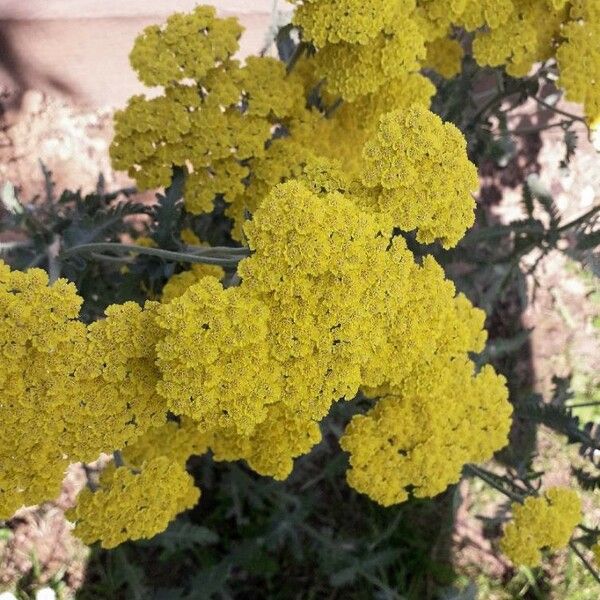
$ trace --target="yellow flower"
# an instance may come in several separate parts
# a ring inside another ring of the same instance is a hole
[[[154,348],[160,332],[153,317],[159,304],[149,301],[143,309],[133,301],[121,305],[111,305],[105,310],[106,318],[90,324],[87,329],[87,345],[70,384],[77,390],[79,401],[78,409],[65,417],[67,423],[63,442],[70,448],[69,454],[87,462],[95,460],[99,453],[122,449],[142,435],[150,428],[163,422],[167,411],[166,403],[156,392],[158,374],[154,364],[156,357]]]
[[[252,469],[261,475],[270,476],[278,480],[285,480],[292,471],[294,458],[307,453],[321,440],[321,434],[318,423],[295,412],[280,402],[269,406],[265,420],[257,426],[249,436],[241,436],[232,428],[218,429],[208,433],[207,435],[215,460],[220,461],[245,460]]]
[[[31,269],[26,272],[13,271],[0,260],[0,409],[0,508],[0,519],[8,519],[20,506],[36,504],[57,496],[67,465],[79,459],[64,442],[66,422],[79,410],[78,388],[70,383],[85,351],[86,339],[86,326],[77,320],[82,301],[72,284],[61,278],[49,286],[47,273],[40,269]]]
[[[508,73],[515,77],[525,77],[536,61],[545,61],[554,55],[554,47],[562,23],[566,17],[566,9],[557,10],[548,6],[546,0],[513,0],[514,8],[507,21],[477,33],[473,46],[474,57],[480,65],[498,66],[505,65]]]
[[[440,38],[427,43],[427,56],[423,64],[425,67],[430,68],[436,71],[446,79],[450,79],[461,72],[462,60],[464,53],[462,46],[458,41],[447,38]]]
[[[366,205],[390,215],[395,225],[406,231],[417,229],[417,239],[424,243],[431,243],[439,238],[445,248],[455,246],[474,221],[474,201],[472,195],[479,187],[476,167],[469,161],[466,151],[466,142],[460,131],[451,123],[443,123],[438,116],[416,104],[407,111],[395,111],[381,116],[377,133],[363,148],[364,165],[362,175],[362,183],[372,191]]]
[[[310,41],[318,48],[343,41],[353,44],[367,44],[381,31],[389,26],[400,13],[410,14],[415,6],[414,0],[305,0],[301,3],[295,0],[298,5],[293,18],[293,22],[302,29],[302,36],[304,40]]]
[[[175,13],[169,17],[164,27],[153,25],[145,29],[142,35],[138,37],[130,54],[130,60],[140,79],[148,86],[165,85],[186,79],[202,79],[214,65],[226,60],[238,50],[238,40],[242,33],[242,29],[235,18],[219,19],[215,18],[215,8],[208,6],[198,6],[189,14]]]
[[[194,506],[198,501],[200,493],[183,467],[165,456],[161,456],[144,462],[139,470],[133,471],[127,466],[107,470],[101,478],[100,488],[93,492],[88,487],[79,494],[76,507],[67,513],[67,518],[76,522],[74,534],[88,545],[100,540],[101,547],[108,549],[113,548],[126,541],[150,538],[166,529],[169,523],[181,512]]]
[[[527,497],[523,504],[513,503],[512,507],[513,515],[513,520],[506,525],[500,546],[502,550],[515,564],[532,567],[537,566],[541,563],[541,549],[546,548],[557,550],[566,546],[576,526],[581,520],[581,500],[575,491],[565,488],[554,487],[547,490],[542,497]]]
[[[416,22],[405,15],[399,15],[391,25],[366,44],[352,44],[344,42],[324,46],[316,55],[315,60],[317,74],[326,80],[327,89],[331,94],[341,96],[344,100],[353,101],[361,96],[375,92],[383,86],[388,79],[418,70],[420,60],[426,57],[424,39]]]
[[[280,378],[277,364],[271,361],[267,341],[268,310],[260,301],[248,295],[240,287],[224,289],[214,277],[206,277],[192,285],[181,295],[158,309],[157,321],[162,331],[162,339],[156,344],[157,362],[161,376],[156,388],[167,402],[170,410],[176,414],[188,416],[200,424],[202,430],[231,426],[243,434],[251,433],[256,425],[266,419],[266,407],[279,399]]]
[[[597,19],[585,21],[575,21],[568,24],[562,30],[563,41],[556,52],[560,75],[559,84],[564,87],[567,99],[584,104],[585,114],[590,127],[594,127],[600,118],[600,8],[598,8]]]
[[[350,453],[350,468],[347,474],[348,484],[386,507],[409,499],[409,489],[415,497],[432,497],[444,491],[449,485],[458,481],[465,463],[485,461],[507,443],[511,410],[503,377],[495,374],[491,367],[486,367],[477,375],[473,376],[473,364],[466,358],[437,365],[435,369],[421,368],[408,379],[398,395],[387,396],[379,400],[367,414],[353,417],[340,441],[342,448]]]

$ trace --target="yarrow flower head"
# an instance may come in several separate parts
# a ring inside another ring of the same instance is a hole
[[[304,90],[298,81],[286,78],[285,68],[281,62],[269,57],[250,57],[243,66],[233,59],[241,29],[235,19],[217,19],[212,7],[197,7],[192,13],[171,15],[164,27],[151,26],[137,39],[130,59],[141,80],[148,85],[164,85],[164,94],[152,99],[139,95],[131,98],[126,108],[115,113],[115,135],[109,151],[115,168],[127,170],[142,189],[169,185],[174,166],[188,171],[185,187],[186,209],[195,214],[212,211],[216,196],[230,203],[244,192],[252,160],[262,155],[277,126],[290,115],[303,96]]]
[[[487,365],[478,375],[473,375],[473,365],[466,357],[418,374],[427,380],[423,386],[407,380],[400,395],[384,396],[367,414],[354,416],[341,439],[342,448],[350,453],[350,468],[346,477],[350,485],[384,506],[405,502],[411,493],[417,497],[432,497],[444,491],[449,485],[458,481],[465,463],[485,461],[507,443],[511,411],[504,380]]]
[[[62,278],[50,285],[46,272],[40,269],[31,269],[25,272],[12,271],[4,262],[0,261],[0,407],[0,465],[0,519],[8,519],[20,506],[35,504],[57,495],[67,466],[77,459],[64,444],[66,420],[80,407],[76,389],[68,386],[85,350],[86,342],[86,326],[77,320],[82,300],[77,294],[75,287]]]
[[[564,39],[556,53],[560,75],[559,83],[565,88],[567,99],[584,104],[585,114],[588,122],[592,128],[600,124],[600,8],[599,6],[597,17],[593,19],[568,23],[562,30],[561,34]]]
[[[169,17],[165,26],[151,25],[136,40],[130,55],[130,60],[141,81],[150,86],[167,85],[187,79],[202,79],[218,63],[225,61],[238,50],[238,40],[243,32],[236,18],[217,19],[215,8],[207,6],[198,6],[190,14],[176,13]]]
[[[75,522],[74,533],[88,545],[100,540],[102,548],[113,548],[126,541],[150,538],[166,529],[167,525],[179,513],[194,506],[199,499],[200,491],[194,485],[193,480],[181,465],[171,461],[164,455],[143,463],[140,469],[133,470],[127,466],[107,470],[101,477],[99,490],[93,491],[86,488],[79,495],[76,507],[67,513],[67,517]]]
[[[166,400],[170,410],[176,414],[191,417],[206,431],[218,427],[234,426],[241,434],[249,434],[256,425],[266,418],[266,406],[279,399],[279,373],[276,364],[271,362],[267,336],[268,310],[262,303],[238,288],[224,289],[215,278],[206,277],[191,286],[181,295],[158,309],[157,322],[162,331],[161,340],[156,344],[157,362],[161,375],[156,389]]]
[[[576,526],[581,520],[581,501],[577,493],[573,490],[555,487],[549,489],[540,497],[527,497],[522,505],[515,502],[512,506],[513,520],[506,525],[500,546],[502,550],[515,564],[533,567],[539,565],[541,561],[541,549],[546,548],[557,550],[566,546]]]
[[[297,7],[294,14],[293,23],[302,29],[303,39],[311,42],[318,48],[343,41],[352,44],[367,44],[383,30],[390,26],[395,18],[402,13],[409,14],[415,8],[415,0],[295,0]]]
[[[376,136],[365,145],[363,152],[364,165],[361,182],[372,191],[370,202],[373,208],[391,216],[395,225],[406,231],[418,229],[417,238],[420,242],[430,243],[440,238],[445,248],[454,247],[474,221],[474,201],[472,195],[479,187],[476,167],[467,159],[465,138],[453,124],[444,123],[437,115],[417,105],[406,111],[394,111],[381,116]]]
[[[391,25],[381,32],[367,44],[352,44],[344,42],[324,46],[315,56],[316,70],[319,76],[325,79],[326,87],[331,94],[341,96],[344,100],[353,101],[363,95],[376,92],[390,79],[419,69],[419,62],[426,57],[425,41],[416,22],[406,15],[400,14]]]

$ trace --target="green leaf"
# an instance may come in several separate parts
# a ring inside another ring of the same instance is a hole
[[[550,220],[550,224],[552,228],[558,227],[560,225],[561,217],[560,212],[550,192],[542,183],[538,175],[536,174],[531,174],[527,179],[527,184],[534,198],[536,199],[547,214]]]
[[[600,245],[600,230],[579,236],[576,245],[577,250],[581,251],[585,251],[594,249]]]
[[[167,529],[150,540],[139,542],[140,545],[155,547],[159,547],[170,553],[179,551],[190,550],[197,546],[204,546],[217,543],[219,541],[219,537],[216,533],[205,527],[196,525],[183,519],[178,519],[171,523]]]
[[[582,468],[573,468],[572,471],[576,477],[580,486],[587,491],[594,491],[600,488],[600,475],[596,476],[589,473]]]
[[[229,560],[226,559],[216,565],[197,571],[191,582],[191,589],[188,595],[186,596],[187,600],[210,600],[217,594],[225,595],[227,592],[227,583],[232,565]]]
[[[525,330],[510,338],[497,338],[493,339],[488,343],[484,352],[486,363],[490,360],[497,359],[512,354],[521,348],[529,339],[531,332],[530,330]]]
[[[565,156],[560,163],[560,167],[563,169],[567,169],[575,153],[577,148],[578,138],[577,132],[576,132],[569,128],[564,130]]]
[[[367,558],[361,557],[357,557],[355,563],[335,573],[330,576],[330,582],[333,587],[341,587],[352,583],[357,577],[388,566],[398,559],[398,550],[388,549],[372,554]]]
[[[160,248],[167,249],[179,249],[179,244],[177,241],[179,237],[180,224],[182,213],[182,200],[185,182],[185,171],[181,168],[175,168],[171,185],[165,190],[165,194],[156,194],[158,202],[153,208],[152,215],[155,225],[152,233],[152,237]]]

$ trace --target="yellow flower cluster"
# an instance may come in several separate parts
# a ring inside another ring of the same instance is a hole
[[[510,413],[504,381],[488,366],[473,378],[473,364],[465,359],[447,363],[445,368],[428,374],[436,379],[425,386],[413,385],[407,380],[401,395],[382,397],[367,414],[353,417],[341,440],[341,447],[350,453],[350,467],[347,476],[349,485],[385,506],[403,502],[412,494],[416,497],[432,497],[444,491],[449,485],[458,481],[464,464],[488,460],[497,449],[506,445]]]
[[[503,379],[487,366],[476,375],[467,354],[482,351],[486,336],[482,329],[485,314],[473,307],[463,295],[455,296],[454,285],[444,279],[443,271],[430,256],[419,266],[399,253],[395,260],[404,270],[390,269],[386,278],[389,292],[402,300],[393,305],[387,304],[376,320],[386,335],[380,339],[370,360],[363,369],[362,384],[367,395],[381,398],[367,416],[354,416],[341,441],[342,447],[350,453],[349,484],[385,505],[405,501],[411,488],[417,497],[435,495],[457,480],[465,463],[485,460],[507,443],[511,412]]]
[[[324,45],[317,53],[315,59],[317,74],[326,80],[327,90],[332,94],[341,96],[344,100],[353,101],[365,94],[377,92],[389,79],[418,70],[422,59],[426,58],[426,52],[424,40],[415,21],[401,13],[374,38],[367,44],[353,44],[346,42]]]
[[[565,40],[556,52],[560,73],[559,83],[566,89],[568,99],[583,104],[588,122],[593,129],[600,121],[600,2],[598,2],[594,17],[583,20],[574,21],[566,25],[561,32]]]
[[[19,506],[39,503],[57,495],[67,466],[73,462],[95,460],[101,452],[110,452],[132,443],[149,428],[163,422],[166,411],[164,400],[157,395],[156,387],[158,374],[154,365],[154,350],[157,328],[154,322],[154,304],[148,303],[144,311],[134,302],[108,307],[105,318],[87,326],[78,320],[81,299],[72,285],[61,279],[49,286],[46,272],[38,269],[13,273],[0,262],[0,341],[4,358],[0,367],[0,414],[3,424],[0,440],[0,460],[2,467],[0,478],[0,518],[8,518]]]
[[[80,301],[73,287],[62,281],[49,285],[43,272],[13,273],[0,264],[0,342],[5,359],[0,366],[0,415],[9,426],[0,431],[0,496],[5,512],[53,495],[68,462],[93,460],[101,452],[117,451],[123,462],[105,468],[97,491],[85,490],[72,514],[78,536],[110,547],[162,531],[177,513],[194,505],[200,495],[184,468],[187,457],[211,450],[216,460],[245,460],[256,472],[284,480],[296,459],[321,440],[320,423],[335,402],[362,392],[375,400],[372,410],[351,420],[341,441],[350,455],[349,484],[384,505],[439,493],[459,477],[463,464],[487,459],[506,443],[511,411],[503,379],[487,366],[476,372],[468,354],[484,349],[483,313],[457,292],[433,257],[417,262],[397,230],[416,231],[418,241],[454,246],[472,223],[477,177],[460,132],[427,110],[435,87],[417,71],[426,59],[426,40],[434,67],[449,76],[460,61],[460,46],[442,41],[451,23],[506,24],[511,19],[471,0],[386,1],[304,0],[294,19],[318,50],[302,58],[290,75],[274,58],[249,58],[243,66],[233,59],[241,29],[233,20],[216,20],[214,10],[200,6],[188,15],[174,14],[163,27],[150,27],[137,41],[130,58],[143,83],[164,86],[164,94],[152,99],[136,95],[117,116],[111,153],[115,167],[127,169],[142,188],[169,184],[173,167],[186,169],[185,206],[190,213],[211,212],[216,197],[222,198],[235,222],[234,235],[252,251],[237,267],[241,285],[224,288],[222,268],[198,266],[172,277],[163,290],[162,301],[108,307],[105,318],[88,326],[77,320]],[[186,230],[181,239],[191,246],[202,242]],[[306,102],[320,88],[319,102]],[[442,26],[442,35],[426,33]],[[441,9],[450,6],[451,21]]]
[[[423,66],[435,70],[446,79],[450,79],[460,73],[464,54],[463,48],[457,40],[444,37],[442,38],[437,38],[427,43],[427,55],[425,60]]]
[[[236,19],[216,19],[214,8],[207,6],[198,6],[194,11],[188,14],[175,13],[169,17],[165,27],[154,25],[147,27],[137,39],[130,55],[130,60],[141,81],[150,86],[167,86],[185,79],[193,79],[198,80],[204,78],[214,66],[227,60],[238,48],[238,40],[242,33],[242,29]]]
[[[552,58],[557,58],[561,83],[569,100],[583,104],[588,122],[593,126],[600,118],[600,94],[597,83],[600,77],[600,1],[593,0],[418,0],[416,10],[412,16],[427,44],[427,57],[423,65],[433,68],[446,77],[454,76],[458,71],[461,49],[459,45],[448,37],[453,24],[474,33],[473,56],[481,66],[504,66],[510,75],[520,77],[527,75],[534,63]]]
[[[208,434],[209,444],[215,460],[222,461],[245,460],[255,472],[281,480],[286,479],[292,471],[294,458],[307,453],[322,439],[318,423],[303,416],[290,409],[281,401],[269,406],[265,420],[256,427],[250,436],[242,437],[232,429],[216,430]]]
[[[237,50],[241,29],[234,19],[217,19],[213,8],[200,6],[189,14],[173,14],[164,27],[151,26],[137,39],[130,58],[141,80],[148,85],[161,85],[165,87],[163,95],[150,99],[143,96],[133,96],[125,109],[115,114],[115,134],[110,150],[114,168],[127,170],[142,189],[169,185],[174,166],[188,170],[185,192],[186,209],[195,214],[212,211],[214,198],[218,196],[231,203],[244,191],[252,160],[262,156],[273,133],[303,100],[303,88],[296,80],[285,78],[285,69],[281,62],[269,57],[250,57],[243,66],[231,58]]]
[[[363,151],[364,164],[361,182],[371,190],[370,199],[378,210],[391,216],[395,225],[406,231],[418,229],[417,239],[425,244],[440,239],[446,248],[456,245],[474,221],[474,200],[471,195],[479,186],[476,168],[468,159],[466,152],[466,142],[460,131],[451,123],[443,123],[438,116],[418,105],[407,110],[390,112],[381,117],[376,137],[366,144]]]
[[[156,346],[157,362],[161,375],[156,389],[166,399],[169,409],[176,414],[189,416],[197,422],[203,431],[219,427],[233,427],[242,434],[251,432],[266,416],[266,406],[278,397],[279,374],[270,363],[266,341],[268,313],[263,305],[244,294],[240,287],[224,289],[216,278],[206,277],[191,286],[181,296],[158,308],[157,321],[162,331],[161,338]]]
[[[73,388],[67,385],[78,367],[80,354],[85,349],[86,327],[77,320],[82,299],[78,297],[74,286],[61,279],[49,287],[47,274],[42,269],[33,269],[26,272],[12,271],[0,260],[0,423],[0,519],[7,519],[24,504],[35,504],[57,495],[69,460],[64,445],[65,422],[78,408],[77,398],[72,395]]]
[[[194,506],[198,500],[201,492],[193,485],[193,480],[186,472],[184,467],[165,456],[160,456],[147,461],[134,471],[128,466],[122,466],[115,469],[108,469],[102,474],[99,489],[92,491],[87,487],[79,495],[76,507],[67,514],[68,518],[76,522],[74,533],[85,543],[90,544],[99,540],[103,548],[113,548],[125,541],[149,538],[163,531],[174,517],[181,512]]]
[[[154,363],[155,357],[154,347],[158,340],[154,316],[157,305],[149,301],[143,309],[133,301],[120,305],[112,305],[106,309],[106,318],[95,322],[88,326],[86,348],[80,353],[80,363],[71,382],[79,401],[78,409],[64,418],[67,423],[66,442],[69,446],[69,454],[87,462],[95,460],[100,452],[123,448],[151,427],[161,424],[166,413],[164,402],[158,395],[156,389],[158,377]]]
[[[379,280],[383,277],[390,233],[390,224],[360,210],[356,204],[339,192],[316,195],[299,181],[290,181],[275,188],[263,202],[245,229],[253,255],[239,265],[238,271],[243,280],[242,289],[250,289],[269,308],[274,358],[281,364],[284,374],[283,403],[309,419],[320,420],[327,414],[332,403],[341,398],[353,398],[360,384],[360,369],[370,343],[370,313],[373,308],[368,296],[377,294]]]
[[[588,121],[593,124],[600,116],[600,95],[596,84],[600,67],[600,2],[592,0],[428,0],[385,2],[357,2],[353,0],[296,0],[297,7],[293,22],[300,28],[304,40],[313,44],[317,51],[313,61],[317,79],[324,79],[326,92],[350,102],[385,89],[391,79],[416,72],[422,67],[432,68],[448,79],[460,71],[464,45],[451,38],[454,27],[460,27],[473,34],[473,56],[481,66],[504,66],[509,74],[516,77],[525,77],[536,62],[557,58],[562,83],[570,99],[585,104]]]
[[[415,0],[307,0],[301,1],[297,0],[298,7],[295,12],[293,22],[302,29],[304,39],[311,42],[318,48],[323,47],[326,43],[335,44],[343,41],[353,44],[367,44],[374,38],[390,23],[402,13],[410,12],[414,8]]]
[[[533,567],[539,565],[541,561],[541,549],[546,548],[553,550],[557,550],[566,546],[576,526],[581,520],[581,500],[575,491],[565,488],[550,488],[540,497],[527,497],[523,504],[514,503],[512,507],[513,515],[513,520],[506,525],[503,537],[501,541],[501,549],[515,564]]]
[[[560,32],[561,25],[566,18],[566,9],[555,9],[551,2],[543,0],[513,0],[513,9],[508,20],[496,27],[490,28],[489,32],[477,34],[473,47],[473,52],[476,59],[482,65],[500,66],[505,65],[508,73],[516,77],[525,77],[535,62],[549,59],[553,56],[555,42]]]

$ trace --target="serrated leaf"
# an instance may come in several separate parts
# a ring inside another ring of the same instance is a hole
[[[570,164],[572,158],[576,152],[578,140],[578,136],[576,132],[568,128],[564,130],[565,156],[561,161],[560,166],[563,169],[567,169]]]
[[[120,584],[125,586],[128,590],[128,598],[135,600],[146,600],[148,596],[148,589],[145,584],[145,574],[143,569],[139,566],[130,562],[128,557],[124,548],[117,548],[113,550],[113,556],[115,560],[115,569],[114,574],[115,578]]]
[[[582,251],[586,251],[594,249],[600,245],[600,230],[582,235],[578,238],[576,245],[577,250]]]
[[[485,351],[486,359],[489,360],[497,359],[511,354],[520,349],[529,339],[531,332],[530,330],[525,330],[510,338],[493,338],[488,344]]]
[[[198,571],[191,581],[191,591],[185,596],[186,600],[209,600],[214,598],[215,594],[224,594],[228,591],[226,585],[229,578],[231,568],[231,564],[227,559],[218,564]]]
[[[196,546],[203,546],[217,543],[219,540],[219,536],[211,530],[205,527],[196,525],[186,520],[180,519],[171,523],[167,529],[150,540],[143,542],[144,546],[160,547],[171,553],[184,550],[190,550]]]
[[[530,174],[527,179],[527,184],[534,198],[536,199],[547,214],[550,220],[550,225],[553,227],[560,225],[561,217],[560,212],[550,192],[542,183],[538,175],[536,174]]]
[[[390,549],[374,553],[367,558],[361,557],[357,558],[355,563],[331,575],[329,579],[332,587],[341,587],[352,583],[359,576],[363,573],[368,573],[380,568],[384,568],[388,566],[398,559],[398,551]]]
[[[143,214],[148,212],[148,208],[144,205],[132,202],[121,202],[115,205],[91,214],[80,215],[66,227],[62,234],[64,247],[68,248],[77,245],[91,243],[97,241],[104,241],[113,237],[115,233],[120,233],[123,229],[125,217],[136,214]]]
[[[182,212],[182,200],[185,181],[185,174],[183,169],[177,167],[174,172],[171,185],[165,190],[165,194],[157,194],[157,203],[152,210],[154,225],[152,236],[159,248],[170,249],[176,249],[178,246],[177,240],[179,237],[179,228]]]
[[[595,476],[587,472],[582,468],[573,468],[572,471],[576,477],[580,486],[587,491],[594,491],[600,488],[600,475]]]

